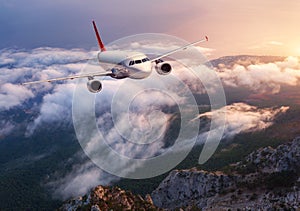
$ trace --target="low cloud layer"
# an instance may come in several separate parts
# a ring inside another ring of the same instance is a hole
[[[39,114],[37,118],[32,122],[28,125],[26,134],[24,135],[28,136],[32,135],[37,127],[44,124],[60,124],[61,122],[65,125],[71,124],[71,119],[72,97],[75,84],[60,84],[55,87],[52,93],[46,94],[43,98],[43,102],[40,108]]]
[[[25,87],[21,86],[22,85],[17,85],[9,83],[4,83],[6,84],[0,85],[0,111],[7,110],[8,110],[13,107],[16,106],[20,105],[27,100],[34,97],[34,96],[33,92]]]
[[[220,78],[225,85],[233,87],[245,87],[253,91],[265,93],[266,92],[273,93],[278,93],[283,85],[295,86],[300,84],[300,63],[298,57],[289,57],[281,62],[268,63],[262,64],[254,64],[246,66],[240,65],[235,65],[231,68],[224,66],[220,65],[217,71]]]
[[[66,200],[70,198],[70,197],[74,197],[86,194],[90,189],[100,184],[103,185],[109,185],[116,181],[120,179],[105,172],[96,166],[91,161],[87,161],[78,165],[74,165],[71,171],[66,174],[68,175],[61,176],[54,180],[50,182],[46,183],[46,186],[50,188],[53,192],[53,196],[61,200]],[[74,157],[81,157],[78,152]],[[56,172],[59,176],[62,172]]]
[[[238,134],[248,132],[253,132],[262,130],[267,128],[272,125],[274,120],[277,115],[285,113],[290,107],[284,106],[277,108],[260,108],[243,103],[236,103],[227,106],[223,109],[211,112],[207,112],[200,115],[199,114],[199,118],[207,117],[210,118],[214,114],[218,119],[218,112],[226,112],[226,123],[223,138],[230,138]]]
[[[85,64],[81,63],[75,64],[72,61],[90,58],[93,53],[77,49],[72,50],[49,48],[40,48],[29,51],[23,51],[7,49],[0,51],[0,111],[7,111],[22,105],[29,100],[39,96],[37,103],[38,113],[28,125],[26,133],[28,137],[33,134],[38,127],[50,123],[58,125],[62,122],[71,122],[73,92],[76,86],[74,81],[40,84],[32,86],[26,86],[17,85],[21,82],[45,79],[79,73]],[[232,68],[220,67],[217,72],[225,85],[235,87],[243,87],[260,92],[270,91],[274,93],[278,92],[282,84],[293,86],[299,85],[300,74],[298,58],[289,57],[286,61],[264,64],[258,64],[245,66],[237,65]],[[138,141],[139,133],[151,132],[149,128],[158,136],[168,127],[172,117],[170,113],[160,111],[176,104],[173,100],[183,101],[184,97],[172,98],[183,93],[181,87],[174,87],[167,89],[170,96],[168,97],[159,92],[141,93],[134,104],[129,107],[131,125],[137,130],[132,130],[132,133]],[[99,94],[101,100],[96,102],[96,112],[101,115],[96,118],[98,126],[104,133],[106,139],[111,140],[110,145],[117,151],[124,155],[135,158],[146,158],[158,154],[165,145],[163,142],[157,142],[150,147],[144,146],[136,147],[134,143],[118,142],[120,135],[113,125],[118,124],[123,131],[124,122],[128,122],[128,115],[121,116],[118,122],[111,122],[110,104],[113,96],[118,89],[120,85],[108,80],[104,83],[103,91]],[[224,138],[231,137],[240,133],[262,130],[272,125],[276,116],[287,111],[288,107],[274,108],[258,108],[241,102],[226,106],[227,121],[225,129]],[[109,184],[118,179],[102,171],[91,162],[88,161],[81,165],[74,165],[72,170],[65,175],[48,183],[54,192],[55,196],[65,199],[70,197],[84,194],[92,187],[99,184]],[[203,86],[192,81],[188,81],[193,77],[181,70],[175,74],[182,76],[184,82],[189,82],[189,90],[203,90]],[[8,135],[13,131],[14,125],[8,121],[0,120],[0,135]],[[213,114],[210,112],[199,115],[199,118],[208,118]],[[130,83],[125,89],[127,94],[134,91],[134,86],[129,87]],[[168,75],[163,79],[159,79],[168,87]],[[133,171],[137,167],[128,165],[128,170]],[[208,134],[204,132],[198,138],[204,137]],[[213,112],[224,112],[223,108]],[[152,96],[152,101],[148,98],[148,94]],[[125,101],[127,95],[122,95]],[[210,77],[203,77],[208,81]],[[81,88],[86,89],[85,85]],[[136,80],[133,85],[137,84]]]
[[[26,51],[27,50],[6,49],[0,50],[0,56],[1,60],[0,64],[1,72],[0,77],[1,81],[11,82],[15,82],[19,80],[22,82],[28,81],[34,79],[42,79],[37,77],[42,73],[46,73],[55,72],[55,74],[50,76],[55,76],[63,74],[67,71],[68,72],[76,72],[81,69],[75,66],[70,67],[69,65],[74,65],[74,61],[79,61],[83,59],[89,59],[95,53],[79,49],[70,49],[70,50],[58,48],[46,48],[38,48]]]

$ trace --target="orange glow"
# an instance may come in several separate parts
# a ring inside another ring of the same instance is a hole
[[[198,8],[199,12],[195,12],[193,16],[187,21],[172,29],[170,33],[180,36],[189,41],[192,41],[207,34],[211,40],[202,47],[215,49],[212,57],[241,54],[270,55],[286,56],[293,55],[299,55],[300,31],[298,26],[300,18],[300,1],[292,1],[270,0],[263,1],[255,0],[239,3],[235,0],[222,1],[220,0],[214,0],[207,2],[198,1]]]

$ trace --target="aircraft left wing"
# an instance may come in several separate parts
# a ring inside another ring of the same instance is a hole
[[[34,81],[21,83],[21,85],[26,85],[42,83],[47,82],[52,82],[64,80],[70,80],[80,78],[86,78],[100,76],[111,76],[112,72],[111,71],[109,72],[99,72],[91,73],[87,74],[77,75],[70,76],[57,78],[41,80],[37,81]]]
[[[156,57],[156,58],[149,60],[152,62],[154,62],[164,57],[166,57],[175,53],[179,51],[185,50],[190,47],[200,43],[208,41],[208,37],[206,35],[205,38],[194,42],[181,47],[174,50],[168,52]]]

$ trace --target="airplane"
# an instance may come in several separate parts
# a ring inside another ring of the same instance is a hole
[[[106,50],[104,43],[103,43],[97,28],[95,21],[93,20],[92,22],[99,48],[99,51],[97,55],[97,59],[99,63],[104,63],[114,65],[114,67],[109,69],[104,72],[97,72],[79,75],[74,75],[65,77],[42,80],[22,83],[22,85],[27,85],[40,83],[47,82],[51,82],[71,79],[82,78],[88,78],[87,87],[89,91],[93,93],[99,93],[102,89],[102,82],[94,77],[109,76],[116,79],[122,79],[126,78],[137,79],[143,79],[148,77],[152,73],[153,66],[159,75],[167,75],[171,73],[172,67],[169,63],[164,61],[163,58],[171,55],[179,51],[185,50],[190,47],[202,42],[209,41],[207,36],[203,39],[197,41],[181,47],[165,53],[156,57],[151,59],[145,54],[141,52],[114,50]]]

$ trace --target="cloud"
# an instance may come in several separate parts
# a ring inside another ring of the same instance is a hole
[[[70,49],[70,50],[58,48],[46,48],[39,48],[28,50],[4,49],[0,51],[0,70],[1,68],[0,76],[0,80],[5,82],[16,83],[24,82],[28,81],[35,80],[45,79],[46,76],[50,77],[61,76],[64,74],[69,74],[78,72],[83,66],[86,62],[76,63],[74,64],[75,61],[79,61],[85,59],[93,58],[94,52],[88,52],[84,50],[80,49]]]
[[[15,129],[15,125],[13,124],[9,121],[5,120],[1,120],[0,123],[0,138],[4,136],[6,136],[10,134]]]
[[[176,100],[183,103],[183,99],[169,88],[167,93],[157,89],[151,89],[151,87],[159,87],[165,85],[164,81],[156,81],[156,79],[148,79],[141,81],[133,81],[129,79],[126,81],[106,81],[105,88],[96,102],[95,108],[96,108],[98,128],[104,139],[99,141],[108,143],[110,147],[120,154],[132,158],[145,158],[153,156],[158,153],[165,144],[162,140],[167,129],[172,115],[169,110],[176,105]],[[90,138],[84,150],[91,154],[95,151],[99,151],[98,147],[99,139],[98,131],[94,131],[96,134],[89,134]],[[79,119],[75,122],[84,122],[89,113],[84,114],[85,110],[80,104],[80,114]],[[134,170],[135,166],[128,165],[127,170]],[[85,126],[82,133],[85,133],[87,127]],[[110,164],[113,166],[118,166],[118,164]],[[88,137],[84,135],[79,134],[79,136]],[[83,92],[80,96],[85,96]],[[78,129],[76,133],[81,133]],[[87,102],[86,100],[82,98],[83,101]]]
[[[274,41],[270,41],[266,44],[278,46],[282,46],[284,44],[282,42]]]
[[[300,66],[298,58],[294,57],[289,57],[284,60],[285,61],[279,62],[260,64],[256,64],[245,66],[239,65],[235,65],[231,68],[224,67],[220,67],[217,71],[218,75],[221,79],[225,85],[233,87],[245,87],[251,90],[264,93],[265,92],[278,93],[280,90],[282,85],[296,86],[299,85],[300,79]]]
[[[179,71],[167,77],[162,77],[143,81],[127,79],[123,80],[103,80],[103,89],[96,99],[96,110],[97,116],[96,120],[99,130],[103,132],[105,138],[113,149],[123,155],[133,158],[144,158],[153,157],[165,151],[166,145],[163,140],[165,131],[169,128],[173,113],[168,111],[178,102],[187,104],[184,91],[186,87],[176,86],[177,80],[172,81],[172,76],[180,76],[190,90],[204,90],[199,81],[193,81],[193,75],[188,72],[184,73],[183,68],[178,65]],[[6,83],[1,85],[0,98],[0,109],[5,110],[20,105],[28,100],[38,96],[44,96],[38,102],[39,112],[36,118],[28,125],[26,135],[30,136],[38,128],[44,125],[50,124],[58,126],[62,124],[71,124],[73,93],[76,85],[73,81],[49,84],[49,83],[26,87],[14,84],[24,81],[38,80],[78,73],[83,67],[85,63],[73,64],[72,61],[90,57],[93,53],[77,49],[72,50],[49,48],[41,48],[28,51],[22,51],[9,49],[0,51],[1,64],[0,79]],[[295,70],[299,67],[298,60],[292,57],[283,62],[255,65],[245,67],[236,65],[233,70],[224,68],[218,72],[225,84],[232,86],[244,86],[258,88],[262,83],[275,84],[283,81],[292,85],[297,84],[297,81],[290,80],[298,77]],[[52,180],[49,184],[53,189],[56,196],[67,198],[85,193],[92,187],[99,184],[109,184],[118,179],[104,172],[89,161],[85,161],[82,165],[74,165],[72,170],[68,174]],[[227,107],[227,123],[225,137],[230,137],[239,133],[260,130],[270,126],[275,116],[288,108],[268,108],[262,109],[244,104],[234,104]],[[116,93],[121,93],[116,104],[127,109],[127,113],[121,113],[116,121],[112,121],[112,111],[110,107]],[[145,142],[151,138],[160,140],[148,145],[122,142],[122,131],[128,131],[128,127],[132,129],[126,136],[140,143]],[[3,128],[0,132],[8,134],[13,130],[13,125],[2,121]],[[165,93],[153,89],[146,92],[136,92],[141,87],[152,88],[153,83],[157,88],[164,88]],[[92,150],[97,149],[97,139],[91,141],[85,150]],[[84,80],[84,84],[79,84],[84,91],[81,99],[84,103],[85,95],[89,95]],[[202,78],[210,81],[210,76],[207,69],[202,69]],[[128,164],[124,171],[131,172],[140,166]],[[123,103],[132,96],[136,96],[129,107]],[[199,116],[199,118],[210,117],[210,112]],[[163,51],[163,46],[157,46],[157,52]],[[115,166],[114,159],[108,164]],[[292,77],[283,80],[286,74]],[[201,137],[208,133],[204,132],[199,136]],[[133,44],[137,48],[141,48],[137,44]],[[281,73],[282,75],[274,76]]]
[[[29,50],[3,49],[0,52],[0,110],[7,110],[21,105],[28,100],[36,96],[44,94],[46,92],[50,92],[58,83],[44,83],[24,86],[18,85],[22,82],[47,79],[52,78],[75,74],[80,72],[85,66],[86,62],[82,62],[74,63],[74,62],[89,58],[94,58],[95,52],[90,52],[80,49],[72,49],[70,50],[58,48],[40,48]]]
[[[195,46],[195,48],[199,50],[204,56],[211,56],[214,51],[217,51],[215,49],[202,47],[199,46]]]
[[[123,155],[133,158],[144,158],[156,156],[165,150],[164,135],[169,126],[171,119],[173,113],[168,110],[175,105],[174,99],[178,102],[184,103],[185,99],[184,91],[187,87],[175,86],[178,80],[172,80],[172,76],[163,78],[154,72],[153,75],[160,78],[140,81],[138,80],[103,80],[103,89],[99,96],[99,100],[96,108],[96,112],[101,115],[97,117],[97,121],[99,129],[105,132],[105,137],[114,150]],[[92,53],[81,50],[72,50],[49,48],[39,48],[28,51],[9,49],[0,52],[0,58],[3,58],[1,66],[1,80],[16,83],[28,81],[45,79],[78,73],[82,69],[83,63],[77,64],[72,64],[72,61],[89,58]],[[75,86],[74,81],[67,82],[53,83],[48,83],[25,87],[38,99],[35,103],[38,110],[37,116],[27,126],[26,136],[30,136],[40,127],[46,126],[51,124],[51,128],[55,127],[59,127],[63,124],[71,124],[72,101],[73,93]],[[91,187],[111,181],[112,176],[108,176],[92,164],[88,162],[80,166],[74,166],[73,170],[66,175],[56,180],[52,183],[56,195],[67,197],[83,194]],[[129,108],[129,122],[132,129],[129,134],[129,139],[133,139],[139,143],[158,138],[160,140],[150,145],[129,143],[120,141],[121,131],[127,131],[128,116],[125,114],[121,114],[119,119],[115,122],[106,121],[111,118],[110,109],[111,101],[118,90],[122,91],[117,103],[124,107],[124,101],[130,97],[135,95],[139,88],[143,90],[145,83],[147,88],[151,88],[146,92],[138,93]],[[124,171],[131,172],[140,166],[128,163]],[[165,52],[166,48],[162,44],[156,47],[155,51],[160,52]],[[86,95],[92,95],[86,89],[86,80],[80,86],[84,90]],[[95,149],[93,139],[89,145],[90,149]],[[164,89],[165,93],[156,90],[161,88]],[[148,50],[153,49],[153,45],[149,45]],[[85,66],[85,71],[90,71]],[[141,134],[146,134],[142,139]],[[80,99],[84,102],[84,96]],[[83,179],[88,182],[82,183]],[[186,80],[193,77],[189,76]],[[23,102],[29,99],[25,98]],[[115,126],[118,126],[117,131]],[[151,89],[153,87],[158,89]]]
[[[34,95],[31,91],[26,88],[25,88],[20,85],[15,85],[10,83],[6,83],[0,86],[0,111],[3,110],[7,110],[13,107],[21,104],[25,101],[29,99],[34,97]]]
[[[55,173],[49,177],[57,177],[55,178],[50,178],[53,180],[46,183],[45,186],[49,188],[53,191],[53,196],[61,200],[66,200],[72,197],[83,195],[87,193],[90,189],[100,184],[103,185],[109,185],[113,182],[119,179],[115,176],[109,174],[105,172],[96,166],[93,162],[88,160],[82,163],[73,165],[72,170],[65,175],[61,175],[60,171],[55,172]],[[82,153],[78,153],[71,159],[85,160],[81,154]]]
[[[46,123],[48,124],[59,123],[63,122],[63,124],[70,124],[71,122],[71,115],[72,101],[73,91],[75,87],[75,84],[71,83],[67,83],[69,84],[60,84],[55,87],[53,91],[53,93],[48,94],[43,97],[43,101],[41,106],[40,109],[39,116],[35,119],[33,123],[29,124],[27,128],[26,136],[28,136],[32,135],[36,128]]]
[[[204,113],[199,115],[198,118],[204,118],[202,117],[210,118],[214,114],[218,119],[218,113],[222,112],[226,112],[226,124],[223,138],[229,138],[241,133],[249,132],[253,132],[265,129],[271,126],[276,116],[287,111],[290,107],[284,106],[277,108],[260,108],[243,103],[236,103],[227,106],[223,109]],[[200,135],[200,137],[207,135],[205,133]]]
[[[67,124],[71,123],[71,119],[73,92],[76,85],[73,80],[67,83],[40,84],[42,85],[29,87],[35,96],[43,96],[41,101],[38,106],[39,112],[36,118],[28,125],[26,135],[30,136],[40,127],[50,124],[58,127],[62,124]],[[12,68],[6,63],[3,68],[7,71],[18,70],[10,79],[12,81],[19,81],[25,70],[26,81],[43,79],[60,76],[79,71],[82,64],[70,64],[62,56],[54,56],[56,49],[43,49],[38,50],[34,50],[36,55],[31,56],[29,52],[13,52],[8,54],[15,62]],[[135,137],[140,133],[150,129],[147,126],[151,125],[152,134],[160,133],[167,128],[170,114],[159,111],[161,106],[168,107],[173,106],[174,102],[171,98],[155,90],[153,90],[148,93],[140,93],[138,98],[130,107],[131,111],[130,118],[133,125],[138,123],[139,128],[133,132]],[[68,198],[72,196],[81,195],[85,193],[92,187],[99,184],[108,184],[116,178],[104,172],[90,162],[87,162],[79,166],[74,165],[72,171],[49,183],[53,189],[55,196],[59,197]],[[97,119],[101,129],[106,132],[107,139],[116,141],[119,136],[118,132],[106,120],[105,115],[109,116],[109,110],[112,98],[119,88],[126,94],[121,97],[126,98],[129,93],[134,93],[138,87],[143,85],[143,82],[136,83],[129,79],[128,87],[124,90],[120,87],[125,82],[122,80],[118,81],[114,80],[103,80],[103,90],[96,98],[96,112],[102,114]],[[115,142],[111,142],[115,149],[121,153],[134,157],[152,156],[159,152],[164,143],[160,142],[151,148],[135,147],[132,143],[127,144]],[[127,116],[123,116],[116,124],[123,126],[122,122],[126,120]],[[81,87],[87,94],[91,94],[86,89],[85,80]],[[132,171],[138,166],[128,166],[128,170]],[[169,84],[161,82],[161,87]],[[42,50],[41,57],[38,52]],[[179,96],[177,100],[183,100]],[[7,78],[4,74],[2,77]],[[151,99],[147,98],[151,95]],[[103,122],[107,123],[104,126]]]

